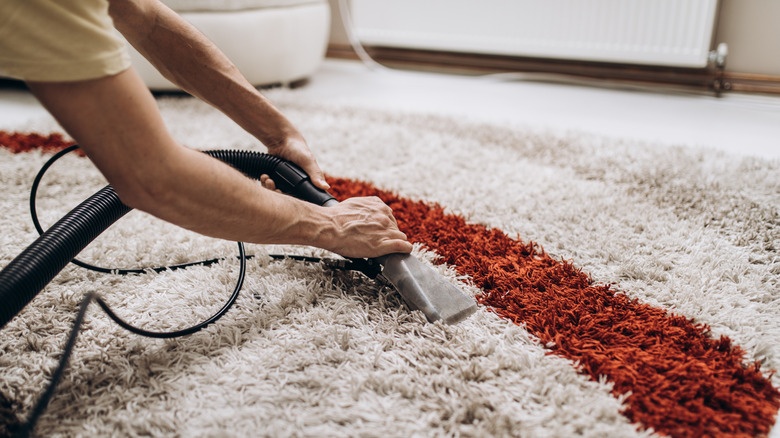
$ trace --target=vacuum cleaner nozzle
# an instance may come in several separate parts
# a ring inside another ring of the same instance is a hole
[[[382,256],[376,259],[383,267],[381,274],[386,280],[394,286],[409,307],[415,310],[420,310],[431,323],[440,320],[448,324],[455,324],[465,319],[476,311],[477,307],[475,300],[467,295],[429,267],[410,254],[402,254],[398,253]],[[306,190],[291,189],[289,193],[308,193],[312,191],[321,192],[313,197],[312,202],[317,202],[324,206],[331,206],[338,203],[334,197],[322,202],[323,193],[328,193],[317,188],[307,179],[298,182],[302,185],[311,186]],[[300,198],[306,199],[305,195]]]
[[[393,284],[409,307],[419,310],[424,313],[430,322],[440,320],[448,324],[455,324],[465,319],[475,312],[477,308],[475,300],[450,283],[428,266],[424,264],[410,254],[391,254],[377,259],[383,266],[382,274],[389,282]]]

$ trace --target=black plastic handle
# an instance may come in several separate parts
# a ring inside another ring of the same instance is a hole
[[[295,164],[287,161],[282,161],[276,167],[271,177],[278,188],[283,192],[309,202],[319,205],[323,205],[330,201],[335,199],[330,193],[315,186],[306,172]]]

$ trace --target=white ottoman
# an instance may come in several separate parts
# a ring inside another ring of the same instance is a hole
[[[248,79],[255,86],[278,84],[286,85],[306,79],[318,68],[324,57],[329,39],[330,25],[330,7],[327,0],[161,0],[191,23],[216,44]],[[128,45],[133,65],[149,88],[156,91],[171,91],[179,89],[165,78],[140,54]]]

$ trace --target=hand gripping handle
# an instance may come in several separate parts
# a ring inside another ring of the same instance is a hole
[[[330,205],[336,202],[335,198],[328,192],[315,186],[306,172],[295,164],[288,161],[282,161],[275,167],[272,177],[277,187],[283,192],[303,200],[319,205]]]

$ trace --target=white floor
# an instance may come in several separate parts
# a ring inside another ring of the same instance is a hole
[[[626,137],[667,144],[711,147],[746,155],[780,159],[780,97],[737,94],[728,94],[718,98],[713,95],[657,91],[619,89],[546,83],[491,77],[480,78],[388,70],[370,71],[363,65],[355,62],[331,60],[327,62],[304,91],[314,100],[347,102],[371,107],[396,108],[417,111],[455,114],[478,120],[504,121],[557,129],[586,131],[616,137]]]
[[[780,159],[780,97],[728,93],[720,98],[710,95],[658,90],[653,91],[530,81],[504,77],[469,77],[394,70],[370,70],[359,62],[328,59],[307,85],[296,91],[319,103],[336,102],[353,104],[359,106],[452,114],[475,120],[499,121],[555,129],[583,131],[614,137],[630,138],[665,144],[709,147],[729,151],[741,155]],[[0,88],[0,124],[6,126],[46,114],[33,97],[23,90]]]

